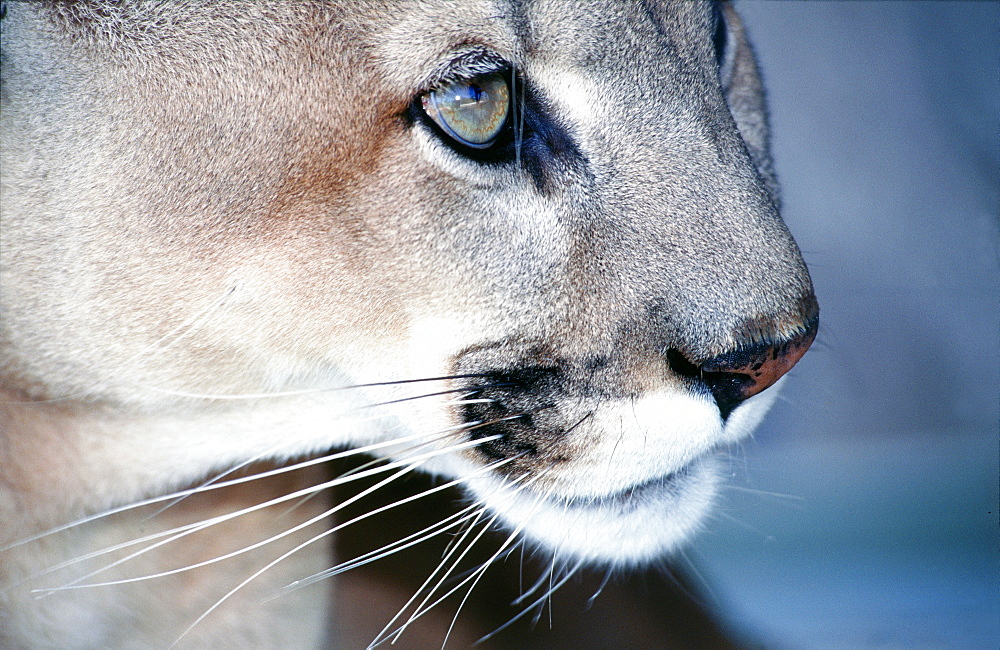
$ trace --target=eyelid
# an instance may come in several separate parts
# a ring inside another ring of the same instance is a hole
[[[430,92],[444,85],[494,73],[503,73],[513,68],[512,64],[494,50],[478,45],[454,51],[448,59],[444,61],[427,76],[420,85],[419,95]]]

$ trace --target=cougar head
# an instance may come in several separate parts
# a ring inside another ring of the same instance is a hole
[[[672,550],[695,530],[713,499],[718,452],[749,433],[774,399],[770,387],[801,357],[817,332],[817,307],[806,266],[779,214],[761,86],[750,47],[732,7],[704,2],[642,3],[478,2],[153,2],[132,4],[56,1],[8,4],[3,26],[2,213],[0,245],[0,380],[17,456],[5,459],[16,486],[32,482],[31,463],[65,463],[79,513],[190,483],[204,474],[258,457],[291,458],[335,447],[357,446],[458,482],[511,529],[558,553],[596,563],[633,565]],[[64,443],[37,442],[42,418]]]

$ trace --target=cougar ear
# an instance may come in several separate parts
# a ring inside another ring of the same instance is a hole
[[[715,41],[719,59],[721,84],[728,105],[742,137],[775,206],[780,207],[778,187],[770,151],[770,135],[765,97],[756,58],[739,15],[728,1],[717,4],[716,17],[717,23]]]

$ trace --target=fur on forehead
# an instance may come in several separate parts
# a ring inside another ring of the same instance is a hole
[[[435,85],[462,77],[494,71],[508,64],[519,66],[523,47],[517,35],[516,23],[510,10],[500,10],[493,2],[481,2],[470,8],[463,3],[441,2],[426,6],[418,6],[409,11],[402,6],[378,33],[374,45],[375,58],[386,81],[392,87],[426,90]]]

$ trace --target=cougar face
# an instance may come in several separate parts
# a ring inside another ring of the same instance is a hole
[[[32,601],[33,578],[81,552],[72,520],[190,485],[249,462],[298,458],[354,447],[462,485],[473,500],[520,538],[572,561],[619,565],[644,563],[676,548],[696,529],[713,499],[717,453],[752,430],[774,397],[767,389],[799,359],[815,336],[818,312],[806,266],[778,213],[762,93],[751,52],[732,8],[708,3],[534,2],[53,2],[8,2],[2,25],[2,219],[0,223],[0,521],[4,521],[3,627],[14,645],[40,639],[85,646],[105,639]],[[153,622],[157,580],[147,580],[140,600],[66,589],[49,600],[107,623],[133,619],[149,639],[172,642],[207,608]]]

